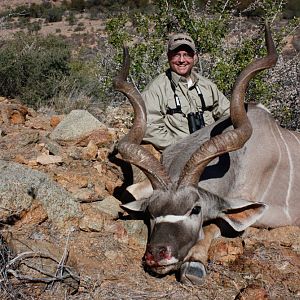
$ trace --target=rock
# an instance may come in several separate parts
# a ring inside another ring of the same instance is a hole
[[[110,131],[106,128],[103,128],[95,130],[87,135],[80,138],[76,141],[74,141],[77,145],[82,146],[87,146],[90,141],[93,141],[97,146],[101,146],[111,144],[117,139],[114,139],[114,135],[110,133]]]
[[[94,185],[94,188],[95,194],[98,199],[102,199],[108,196],[109,196],[106,190],[105,189],[105,184],[103,182],[99,182]]]
[[[120,221],[117,221],[109,224],[106,224],[105,229],[105,231],[111,233],[114,237],[114,238],[120,242],[128,244],[128,235],[126,230],[124,226],[124,223]]]
[[[57,181],[58,182],[65,187],[67,187],[70,183],[72,186],[76,186],[78,188],[84,188],[88,186],[89,181],[87,176],[79,174],[74,172],[69,171],[65,171],[67,172],[58,173],[55,178]]]
[[[123,182],[119,179],[115,178],[113,178],[117,176],[113,176],[112,178],[111,176],[112,180],[109,180],[109,179],[105,181],[105,188],[107,192],[111,195],[115,193],[113,192],[117,189],[116,188],[121,186]],[[111,171],[110,173],[112,173]]]
[[[71,146],[69,149],[68,153],[69,157],[70,157],[75,160],[80,160],[82,156],[82,149],[79,147],[77,147]]]
[[[22,133],[22,134],[18,140],[17,143],[18,143],[18,147],[25,147],[26,145],[33,144],[37,143],[39,140],[40,136],[38,132],[24,132],[26,133]]]
[[[69,143],[75,143],[89,135],[92,132],[101,128],[104,128],[104,125],[98,120],[94,117],[88,112],[84,110],[73,110],[60,122],[50,135],[50,138],[62,144]]]
[[[109,149],[105,148],[99,148],[98,151],[97,156],[99,161],[103,161],[107,160],[108,155],[110,151]]]
[[[123,222],[123,225],[127,232],[128,236],[129,237],[137,241],[137,243],[138,243],[144,246],[147,244],[148,229],[143,220],[127,220]]]
[[[88,188],[84,188],[77,190],[73,195],[79,202],[90,203],[88,202],[93,202],[100,199],[96,199],[95,192],[91,190]]]
[[[80,220],[79,224],[79,228],[84,231],[89,231],[100,232],[104,227],[104,225],[106,221],[106,217],[102,212],[97,209],[96,209],[94,205],[90,205],[84,204],[82,205],[83,213],[84,217]]]
[[[44,208],[41,202],[37,201],[33,201],[30,211],[26,212],[23,212],[25,213],[21,215],[21,220],[16,222],[15,226],[17,227],[15,228],[20,228],[25,226],[28,225],[36,225],[40,224],[45,221],[48,217],[47,213]]]
[[[99,163],[95,163],[93,166],[93,168],[95,168],[99,174],[103,174],[103,169],[104,171],[103,164]]]
[[[24,114],[23,114],[19,111],[13,111],[10,117],[10,119],[11,123],[15,125],[20,124],[24,124],[25,122],[25,118]]]
[[[26,126],[33,129],[38,129],[48,131],[52,130],[51,129],[49,119],[49,118],[42,116],[38,116],[29,118],[28,119],[25,123]]]
[[[25,123],[26,115],[29,113],[27,108],[16,101],[9,101],[5,98],[4,100],[0,102],[0,111],[1,123],[9,124],[10,123],[14,125],[21,124]]]
[[[27,165],[28,164],[28,160],[22,155],[21,154],[17,154],[15,157],[14,161],[17,163],[23,164]]]
[[[114,261],[117,259],[119,259],[119,253],[113,250],[109,250],[104,253],[104,254],[107,259]]]
[[[98,152],[98,148],[96,144],[95,144],[93,140],[91,140],[88,144],[86,148],[83,149],[82,154],[82,159],[89,160],[94,160],[96,157]]]
[[[62,115],[53,115],[54,116],[51,116],[50,121],[50,125],[53,129],[54,128],[63,120],[64,116]]]
[[[61,155],[63,151],[61,146],[56,142],[46,137],[41,137],[39,141],[42,143],[44,143],[46,148],[48,149],[49,153],[50,153],[54,155]]]
[[[81,217],[81,212],[78,204],[71,194],[57,184],[45,174],[28,168],[19,164],[0,160],[0,207],[2,208],[0,211],[0,219],[4,220],[8,218],[12,215],[20,216],[24,213],[30,211],[33,205],[34,201],[39,201],[47,213],[49,219],[58,226],[64,226],[64,222],[73,220]]]
[[[53,278],[58,275],[58,271],[62,272],[62,275],[68,275],[60,281],[67,286],[69,290],[74,292],[78,289],[80,280],[79,273],[77,270],[77,266],[76,261],[71,252],[66,249],[67,245],[60,246],[56,243],[50,242],[43,239],[29,239],[24,237],[24,233],[22,231],[18,232],[8,232],[5,237],[8,244],[8,246],[19,259],[16,258],[17,271],[19,274],[33,278]],[[65,270],[66,266],[71,272],[72,276],[67,276],[69,275]],[[66,256],[66,250],[68,251]],[[45,283],[45,288],[47,284]]]
[[[259,230],[251,227],[246,230],[243,236],[246,245],[250,245],[254,243],[258,240],[260,241],[267,240],[271,243],[271,242],[280,244],[287,247],[292,247],[296,252],[300,253],[300,238],[299,240],[300,232],[300,226],[285,226],[283,227],[275,228],[271,230],[263,229]]]
[[[36,158],[37,163],[44,165],[53,164],[59,164],[63,162],[62,157],[60,156],[51,155],[43,153],[39,157],[38,155],[37,160]]]
[[[243,243],[241,238],[236,238],[232,239],[226,238],[219,238],[213,242],[209,250],[209,259],[222,264],[227,264],[232,262],[236,260],[244,251]]]
[[[115,219],[119,217],[119,213],[123,212],[123,211],[120,207],[121,202],[114,197],[112,196],[110,196],[100,201],[93,204],[95,208],[96,208],[100,211],[105,213]]]
[[[266,300],[270,299],[270,298],[267,293],[267,291],[263,288],[259,286],[252,284],[241,290],[240,292],[235,299],[238,300],[251,300],[249,299],[258,300]]]

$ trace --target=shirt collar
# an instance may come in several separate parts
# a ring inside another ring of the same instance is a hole
[[[174,72],[175,71],[170,70],[171,74],[171,77],[174,84],[176,86],[181,82],[187,83],[187,82],[186,78],[181,76]],[[198,77],[196,72],[192,70],[191,74],[190,78],[191,77],[193,84],[194,86],[198,81]]]

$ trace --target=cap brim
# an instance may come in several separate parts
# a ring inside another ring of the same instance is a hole
[[[195,53],[196,50],[194,46],[188,43],[184,43],[180,42],[181,43],[174,43],[171,47],[170,45],[168,49],[171,51],[175,50],[176,49],[181,46],[187,46],[192,49]]]

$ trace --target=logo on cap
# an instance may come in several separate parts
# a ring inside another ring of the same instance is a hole
[[[189,35],[184,34],[180,33],[182,34],[175,34],[170,37],[168,45],[168,51],[172,51],[178,47],[183,45],[187,45],[188,46],[195,52],[196,52],[196,49],[195,44],[193,40]]]

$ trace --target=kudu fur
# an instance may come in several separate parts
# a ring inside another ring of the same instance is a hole
[[[126,210],[147,212],[150,219],[149,237],[145,257],[145,263],[152,271],[161,274],[180,269],[180,281],[196,283],[204,275],[208,249],[213,238],[220,234],[221,223],[225,221],[233,230],[240,232],[252,225],[273,227],[291,224],[300,225],[299,209],[300,179],[300,134],[282,129],[266,110],[258,105],[244,105],[245,94],[249,82],[259,71],[275,66],[277,59],[277,53],[268,26],[266,26],[266,44],[268,53],[266,57],[254,61],[246,67],[237,79],[233,90],[230,109],[230,118],[225,118],[192,134],[178,143],[165,149],[161,163],[140,145],[146,129],[146,116],[144,103],[140,94],[132,84],[126,82],[129,70],[129,59],[128,50],[124,48],[124,58],[123,69],[114,82],[115,89],[124,93],[130,101],[134,109],[135,115],[133,126],[127,135],[119,141],[118,150],[124,160],[139,167],[149,179],[152,189],[145,193],[145,198],[139,199],[123,206]],[[136,191],[140,195],[144,192]]]

